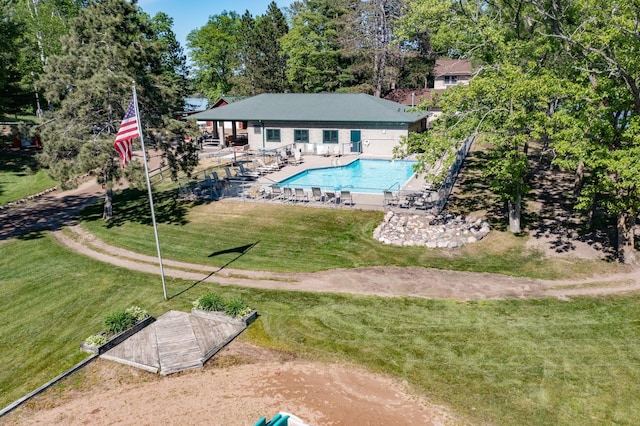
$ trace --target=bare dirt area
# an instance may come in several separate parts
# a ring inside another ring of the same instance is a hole
[[[358,367],[307,361],[295,358],[290,355],[237,341],[230,344],[203,368],[163,377],[104,360],[96,361],[85,368],[79,378],[70,378],[62,384],[37,397],[8,416],[6,420],[9,425],[62,424],[71,425],[94,424],[109,424],[252,425],[263,416],[271,417],[281,411],[292,413],[307,423],[315,425],[411,425],[421,426],[453,424],[455,419],[444,408],[434,405],[412,393],[406,385],[387,377],[370,373]]]

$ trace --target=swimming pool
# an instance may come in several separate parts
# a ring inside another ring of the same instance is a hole
[[[319,187],[324,191],[330,191],[349,190],[356,193],[367,193],[380,194],[385,190],[389,189],[396,191],[406,183],[414,174],[413,166],[416,161],[398,160],[358,159],[345,166],[319,168],[306,170],[277,183],[283,187],[296,187],[307,189],[314,187]]]

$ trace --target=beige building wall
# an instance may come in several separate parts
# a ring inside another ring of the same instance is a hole
[[[471,76],[465,75],[461,75],[457,76],[457,83],[455,84],[445,84],[445,76],[440,76],[435,78],[434,83],[434,89],[438,90],[439,89],[446,89],[457,84],[468,84],[470,80]]]
[[[396,124],[372,123],[363,123],[359,125],[355,123],[340,124],[336,123],[298,123],[272,122],[266,123],[248,122],[248,139],[251,150],[267,149],[271,150],[294,144],[294,130],[309,130],[309,143],[297,143],[296,148],[307,154],[343,155],[351,152],[351,130],[357,130],[361,131],[361,151],[365,154],[376,156],[389,157],[393,155],[393,148],[399,144],[401,136],[408,136],[408,128]],[[323,130],[338,130],[338,143],[323,143]],[[268,142],[266,137],[267,129],[280,129],[280,142]]]

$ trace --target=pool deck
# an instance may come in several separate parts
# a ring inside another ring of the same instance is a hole
[[[357,159],[389,159],[385,157],[360,154],[350,154],[339,156],[322,156],[307,154],[303,154],[301,164],[288,164],[279,170],[259,177],[253,184],[254,188],[262,188],[265,192],[270,193],[269,187],[307,169],[342,166],[346,165]],[[320,207],[329,207],[352,208],[367,210],[386,210],[390,208],[384,206],[384,194],[375,194],[351,192],[354,205],[338,205],[330,203],[314,202],[309,190],[305,190],[310,199],[309,206]],[[425,187],[424,175],[415,175],[400,189],[403,194],[419,192],[423,191]],[[245,153],[228,153],[225,158],[241,160]],[[254,201],[282,203],[284,201],[276,200],[242,198],[243,201]],[[206,164],[211,161],[205,151],[202,161]],[[399,188],[395,187],[392,192],[397,193]],[[253,167],[248,164],[248,168]]]
[[[366,159],[381,159],[383,158],[360,155],[346,155],[338,157],[329,157],[313,155],[303,155],[303,162],[297,165],[287,165],[278,171],[259,177],[257,182],[266,188],[274,184],[290,177],[300,172],[308,169],[337,166],[344,166],[359,158]],[[371,210],[384,210],[383,202],[384,198],[382,194],[373,194],[352,192],[351,194],[356,208]],[[422,175],[417,176],[415,175],[401,188],[403,192],[419,192],[423,190],[425,184]],[[392,192],[397,192],[397,187]]]

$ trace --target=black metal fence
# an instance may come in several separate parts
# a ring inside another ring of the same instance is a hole
[[[434,197],[435,194],[430,194],[432,199],[434,199],[434,205],[432,212],[436,214],[440,214],[444,208],[453,189],[458,175],[461,168],[473,142],[475,137],[471,136],[464,141],[456,153],[454,161],[448,171],[440,187],[437,191],[437,197]]]

